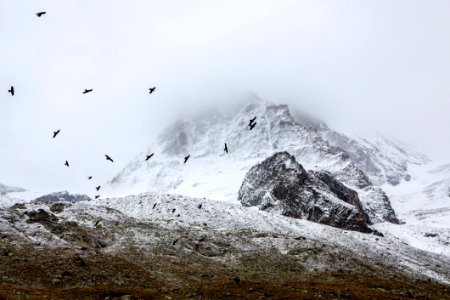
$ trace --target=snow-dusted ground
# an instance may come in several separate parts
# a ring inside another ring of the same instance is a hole
[[[383,231],[388,231],[393,235],[412,246],[428,251],[445,255],[450,257],[450,198],[449,194],[450,184],[450,165],[438,166],[428,165],[430,166],[413,167],[411,171],[413,175],[412,181],[407,182],[403,182],[397,186],[384,185],[383,187],[390,199],[393,207],[403,224],[397,225],[387,223],[377,224],[376,227]]]
[[[255,208],[247,208],[242,205],[207,199],[186,197],[178,195],[141,194],[122,198],[112,198],[76,203],[64,213],[69,217],[72,211],[89,211],[90,214],[100,218],[109,218],[102,207],[114,208],[127,216],[134,218],[138,221],[156,223],[166,228],[173,229],[180,227],[201,229],[206,227],[211,231],[224,232],[244,230],[252,230],[256,232],[263,232],[274,233],[294,238],[303,237],[345,249],[350,252],[355,252],[368,258],[380,261],[386,264],[418,274],[429,276],[450,284],[450,274],[446,274],[450,269],[450,261],[449,257],[424,252],[411,247],[389,232],[385,232],[385,237],[338,229],[304,220],[285,217],[275,213],[261,211]],[[264,248],[276,247],[283,253],[287,252],[288,245],[284,244],[278,239],[267,240],[268,245],[263,245]],[[145,235],[139,238],[145,239]]]
[[[285,254],[303,240],[317,241],[350,256],[361,257],[366,261],[387,266],[400,271],[412,274],[431,277],[442,282],[450,283],[450,259],[447,252],[441,250],[441,255],[417,249],[414,244],[410,244],[392,228],[403,229],[410,225],[393,225],[379,224],[376,228],[384,233],[384,237],[339,229],[303,220],[285,217],[275,213],[261,211],[256,208],[246,208],[240,204],[202,198],[194,198],[171,194],[145,193],[126,197],[101,199],[68,203],[65,210],[57,215],[60,220],[74,221],[87,228],[94,228],[97,220],[103,220],[108,227],[120,226],[125,231],[116,236],[117,240],[105,250],[113,252],[127,245],[133,240],[135,244],[145,248],[152,245],[156,247],[162,240],[171,237],[163,236],[156,236],[154,232],[136,228],[136,224],[146,224],[158,232],[158,228],[165,228],[167,234],[182,231],[191,234],[203,234],[209,237],[235,235],[242,231],[253,232],[255,237],[258,233],[267,234],[267,238],[254,238],[249,242],[239,244],[238,240],[234,240],[233,247],[239,247],[243,250],[260,249],[276,249]],[[14,217],[14,224],[9,221],[12,212],[4,207],[0,212],[0,229],[4,232],[13,232],[34,243],[63,247],[68,243],[59,237],[52,234],[38,223],[30,224],[26,222],[27,217]],[[36,210],[41,208],[49,212],[49,205],[28,202],[25,208],[15,208],[20,212]]]

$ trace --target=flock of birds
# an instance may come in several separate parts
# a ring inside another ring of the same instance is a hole
[[[248,127],[249,125],[249,130],[251,130],[255,127],[257,123],[255,122],[256,118],[255,116],[254,118],[250,119],[249,122]],[[12,97],[13,96],[15,95],[15,91],[14,86],[11,86],[7,93],[10,93]],[[59,128],[58,130],[53,132],[53,139],[57,137],[60,133],[61,131]],[[86,89],[81,93],[83,94],[87,94],[93,92],[93,91],[92,87],[91,89]],[[111,162],[114,163],[114,161],[109,155],[105,154],[105,156],[106,160]],[[41,17],[47,13],[43,11],[41,12],[36,13],[37,17]],[[155,92],[156,88],[155,86],[150,88],[149,89],[149,94],[151,94]],[[154,152],[153,154],[146,155],[145,161],[147,161],[154,156]],[[190,155],[188,155],[184,157],[184,164],[186,164],[190,157]],[[224,150],[228,155],[228,147],[226,143],[224,145]],[[67,168],[70,166],[69,162],[66,160],[64,164]],[[101,188],[100,184],[99,186],[95,187],[96,191],[99,191]],[[94,176],[88,176],[88,180],[92,180]],[[95,199],[99,199],[100,195],[95,195]]]

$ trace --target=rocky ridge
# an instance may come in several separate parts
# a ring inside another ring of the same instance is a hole
[[[367,226],[371,224],[368,216],[363,209],[357,193],[336,180],[331,174],[323,171],[307,172],[297,161],[295,157],[286,152],[278,152],[268,158],[248,171],[238,194],[238,200],[245,206],[256,206],[262,210],[271,210],[280,211],[282,215],[297,218],[301,218],[335,227],[369,233],[374,232]]]

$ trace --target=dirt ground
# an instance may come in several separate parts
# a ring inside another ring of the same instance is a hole
[[[197,257],[169,255],[162,253],[142,253],[110,254],[90,249],[49,249],[29,247],[3,249],[0,258],[0,299],[191,299],[423,299],[450,299],[450,286],[430,280],[410,278],[392,271],[386,271],[385,276],[374,275],[370,272],[312,272],[282,264],[256,260],[251,264],[239,262],[232,266],[207,259]]]

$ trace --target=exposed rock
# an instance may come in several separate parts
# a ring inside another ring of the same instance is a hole
[[[367,199],[373,199],[370,201],[361,202],[364,210],[368,215],[372,223],[375,223],[387,221],[396,224],[400,223],[392,207],[389,199],[385,192],[379,187],[375,186],[369,186],[365,188],[358,191],[360,197],[364,197]]]
[[[64,211],[65,205],[62,203],[55,203],[50,206],[50,211],[56,213],[60,213]]]
[[[311,172],[329,187],[332,192],[341,200],[346,202],[356,207],[364,215],[366,223],[371,224],[371,222],[367,214],[363,209],[357,192],[347,187],[332,176],[331,173],[322,171]]]
[[[31,223],[36,223],[36,222],[41,224],[46,225],[52,224],[58,221],[58,218],[54,215],[50,213],[49,213],[43,209],[39,209],[36,211],[32,211],[28,213],[28,222]]]
[[[356,192],[339,183],[331,174],[323,172],[309,173],[296,161],[295,157],[286,152],[278,152],[252,168],[246,175],[240,190],[238,198],[244,206],[257,206],[262,210],[279,210],[282,215],[297,218],[301,218],[335,227],[369,233],[373,232],[368,226],[370,222],[368,216],[363,210]]]
[[[98,237],[94,237],[93,240],[94,243],[96,248],[99,249],[107,247],[106,241],[105,243],[102,239],[101,239]]]
[[[26,209],[26,207],[25,203],[18,203],[14,204],[11,208],[16,210],[18,209],[23,210],[21,209]]]
[[[86,201],[90,201],[91,199],[90,197],[86,195],[76,194],[71,194],[66,191],[62,191],[64,192],[59,192],[53,193],[39,197],[34,200],[35,203],[44,204],[51,204],[59,202],[73,202]]]
[[[49,231],[60,238],[65,240],[69,242],[76,243],[85,246],[94,246],[97,248],[103,248],[107,246],[106,242],[105,242],[98,237],[93,237],[91,232],[80,226],[79,226],[77,222],[71,221],[62,221],[60,222],[58,217],[53,214],[46,211],[42,209],[38,209],[37,211],[32,211],[28,213],[28,223],[37,223],[41,224]]]

